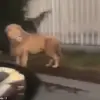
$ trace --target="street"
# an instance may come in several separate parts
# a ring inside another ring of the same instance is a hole
[[[40,75],[39,73],[38,77],[39,76],[41,80],[49,83],[49,82],[54,84],[58,84],[62,85],[62,88],[60,86],[60,88],[55,85],[54,87],[52,84],[51,89],[51,91],[48,90],[44,87],[46,86],[41,86],[37,95],[36,96],[35,100],[100,100],[100,94],[99,96],[100,90],[100,85],[98,84],[91,83],[78,81],[77,80],[67,79],[59,77],[44,75]],[[77,92],[75,92],[77,93],[73,92],[75,87],[77,91],[78,90],[81,90]],[[69,90],[66,89],[65,91],[66,86],[67,87],[69,87]],[[63,87],[64,85],[65,87],[64,89]],[[71,88],[71,92],[70,90]]]

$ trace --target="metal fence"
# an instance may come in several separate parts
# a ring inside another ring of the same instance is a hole
[[[29,2],[28,11],[28,17],[36,17],[40,12],[45,11],[51,8],[52,12],[41,24],[38,30],[41,34],[48,35],[52,35],[57,37],[62,43],[68,44],[72,44],[89,45],[100,45],[100,10],[100,0],[32,0]]]

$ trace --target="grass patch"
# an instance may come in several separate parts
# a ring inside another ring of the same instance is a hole
[[[62,62],[64,67],[70,67],[75,68],[79,69],[77,68],[82,69],[90,69],[88,68],[93,69],[100,69],[100,53],[88,53],[80,51],[69,51],[71,52],[67,51],[64,51],[63,54],[63,58]]]
[[[100,53],[88,53],[81,51],[68,51],[64,50],[63,53],[62,61],[61,62],[61,66],[73,68],[82,70],[83,69],[95,69],[93,70],[98,69],[99,71],[100,67]],[[32,55],[29,56],[29,64],[30,62],[32,66],[33,65],[36,63],[43,65],[43,64],[48,62],[49,58],[43,54],[41,52],[40,54]],[[13,58],[6,54],[1,54],[0,57],[0,61],[5,60],[9,61],[7,60],[13,60]]]

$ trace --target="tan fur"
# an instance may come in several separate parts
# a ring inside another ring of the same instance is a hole
[[[28,57],[28,53],[35,54],[40,53],[38,52],[44,51],[47,55],[51,57],[51,58],[48,64],[46,64],[47,67],[51,66],[51,64],[53,68],[57,68],[59,65],[60,60],[61,50],[59,43],[59,42],[56,38],[51,36],[52,37],[48,36],[44,36],[37,33],[35,34],[30,34],[23,30],[20,25],[15,24],[11,24],[7,26],[5,30],[7,34],[8,38],[11,43],[11,54],[16,57],[16,63],[22,65],[22,66],[26,66],[27,64]],[[54,60],[54,64],[53,66],[52,64]]]

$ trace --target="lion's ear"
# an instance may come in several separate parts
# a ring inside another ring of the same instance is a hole
[[[4,32],[7,33],[7,28],[6,29],[5,27]]]
[[[4,30],[5,34],[6,33],[8,32],[8,28],[7,26]]]
[[[9,25],[5,27],[4,32],[7,33],[12,29],[9,27]]]

